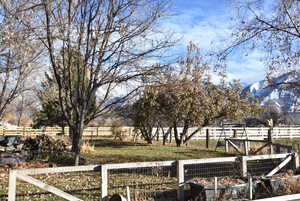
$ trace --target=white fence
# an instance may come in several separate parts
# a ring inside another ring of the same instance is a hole
[[[256,175],[256,172],[250,172],[253,162],[256,167],[261,166],[262,168],[258,173],[259,175],[263,174],[268,176],[272,176],[283,168],[288,168],[295,169],[299,167],[299,159],[297,153],[289,153],[285,154],[264,155],[256,156],[227,157],[219,158],[200,159],[188,160],[152,162],[113,164],[70,167],[50,168],[19,170],[14,170],[10,171],[9,184],[8,201],[15,201],[16,197],[17,179],[24,181],[64,199],[74,201],[84,200],[84,198],[79,198],[55,187],[47,184],[33,177],[39,174],[47,174],[77,172],[93,171],[100,176],[99,181],[101,188],[101,200],[105,200],[113,193],[120,193],[124,195],[124,190],[133,189],[137,188],[141,191],[153,191],[166,190],[167,185],[172,185],[173,190],[177,190],[177,194],[174,199],[168,199],[169,201],[174,200],[178,200],[182,201],[184,197],[184,184],[194,177],[205,177],[236,176],[236,175],[243,176]],[[121,191],[112,192],[110,188],[117,187],[121,188]],[[165,184],[162,189],[156,188],[152,188],[159,183],[161,185]],[[272,166],[264,163],[272,160]],[[237,169],[236,173],[232,175],[233,167]],[[151,187],[147,189],[142,187],[147,185]],[[132,196],[129,191],[128,197]],[[179,188],[174,189],[174,185]],[[273,160],[277,160],[276,164]],[[134,198],[130,200],[136,200]]]
[[[51,135],[49,136],[62,135],[63,131],[61,127],[46,127],[38,129],[35,129],[31,127],[6,127],[0,126],[0,136],[3,135],[10,135],[29,136],[33,136],[41,134]],[[88,128],[84,129],[83,136],[88,136],[95,137],[99,136],[100,137],[107,136],[112,136],[113,134],[113,127],[86,127]],[[132,135],[133,127],[121,127],[121,130],[122,134]],[[65,127],[64,129],[64,133],[67,135],[69,134],[69,127]]]
[[[246,127],[245,130],[241,127],[226,127],[224,130],[220,127],[206,127],[202,129],[191,139],[197,140],[195,139],[205,139],[207,130],[208,130],[210,138],[211,139],[219,139],[220,135],[222,137],[220,138],[228,137],[232,137],[234,133],[235,131],[237,136],[238,137],[244,136],[246,135],[246,133],[249,138],[267,138],[268,136],[268,132],[269,128],[265,127]],[[296,138],[300,138],[300,127],[274,127],[272,133],[273,139],[286,138],[292,139]],[[197,129],[195,128],[191,128],[190,130],[189,128],[189,133],[191,133]],[[179,132],[181,131],[180,129]]]
[[[246,132],[250,138],[266,138],[268,133],[269,128],[265,127],[246,127],[244,132],[244,127],[226,127],[224,130],[220,127],[204,127],[198,132],[194,135],[192,139],[196,140],[201,139],[205,139],[207,130],[209,133],[210,139],[217,139],[221,136],[231,137],[236,131],[237,137],[244,136]],[[0,127],[0,135],[15,135],[28,136],[40,134],[55,135],[63,133],[61,127],[46,127],[42,129],[34,129],[30,127]],[[273,139],[284,138],[290,138],[288,139],[300,138],[300,127],[274,127],[272,132],[273,132]],[[89,127],[84,130],[83,136],[100,137],[104,136],[108,137],[113,135],[113,127]],[[120,132],[124,135],[132,136],[134,133],[134,127],[120,127]],[[194,127],[189,129],[188,134],[193,132],[198,128]],[[159,140],[163,139],[161,130],[159,133]],[[68,134],[68,127],[65,127],[65,133]],[[182,128],[178,128],[179,133],[182,132]],[[168,127],[163,130],[168,131]]]

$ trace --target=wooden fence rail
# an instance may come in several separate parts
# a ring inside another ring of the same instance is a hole
[[[247,177],[248,175],[248,168],[247,163],[250,161],[258,161],[262,162],[266,160],[275,159],[282,159],[278,166],[271,168],[271,171],[267,172],[267,176],[272,176],[289,163],[292,165],[294,170],[298,169],[299,165],[299,157],[297,153],[287,153],[283,154],[264,155],[256,156],[225,157],[221,158],[195,159],[189,160],[167,161],[145,162],[133,163],[111,164],[65,167],[47,168],[35,169],[15,170],[11,170],[9,177],[8,201],[16,201],[16,189],[18,184],[17,180],[21,180],[33,185],[67,200],[74,201],[79,201],[82,200],[53,186],[47,184],[31,176],[40,174],[57,173],[63,173],[91,171],[98,171],[101,176],[101,201],[107,201],[108,196],[110,172],[117,174],[116,170],[121,169],[135,170],[139,168],[141,169],[146,168],[153,168],[157,167],[161,170],[168,167],[175,167],[177,173],[173,176],[169,175],[168,177],[173,177],[177,178],[177,199],[180,201],[184,201],[184,184],[189,182],[185,175],[194,169],[188,169],[188,165],[207,165],[212,164],[220,169],[220,164],[229,163],[239,163],[241,167],[240,176]],[[132,172],[131,176],[136,175],[136,179],[140,180],[142,178],[138,175],[144,173],[140,171],[138,172]],[[125,174],[121,170],[118,174]],[[129,173],[126,177],[130,177]]]
[[[257,138],[262,139],[268,137],[268,127],[249,127],[245,128],[239,127],[228,127],[224,130],[220,127],[204,127],[192,137],[193,140],[206,139],[207,132],[209,135],[209,139],[217,139],[227,137],[232,137],[235,133],[236,137],[245,136],[245,132],[249,138]],[[44,134],[54,136],[63,133],[61,127],[47,127],[40,129],[34,129],[31,127],[0,127],[0,135],[11,135],[30,136],[34,136],[40,134]],[[272,133],[273,139],[278,139],[282,138],[291,139],[300,138],[300,127],[274,127]],[[113,136],[114,127],[87,127],[84,131],[83,136]],[[134,132],[134,127],[120,127],[119,130],[123,135],[132,136]],[[162,132],[160,132],[158,137],[159,141],[163,139]],[[69,128],[65,126],[64,133],[68,135]],[[190,128],[188,132],[191,133],[193,132],[198,128]],[[182,130],[182,128],[178,128],[179,134]],[[163,129],[167,132],[168,127]]]

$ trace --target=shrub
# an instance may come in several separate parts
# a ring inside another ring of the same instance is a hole
[[[95,146],[91,144],[88,142],[84,142],[82,146],[81,147],[81,153],[90,153],[95,151]]]
[[[57,152],[66,151],[67,144],[65,141],[58,139],[54,139],[49,136],[45,135],[39,135],[33,138],[31,137],[26,138],[23,145],[22,149],[27,150],[42,152]]]

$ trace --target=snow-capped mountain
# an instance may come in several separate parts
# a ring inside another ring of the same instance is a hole
[[[300,83],[300,74],[295,71],[291,71],[291,72],[283,74],[275,78],[268,80],[263,80],[252,84],[247,86],[243,89],[242,94],[249,93],[256,98],[258,98],[262,101],[262,105],[266,106],[269,105],[275,106],[277,108],[282,111],[291,112],[300,112],[300,84],[298,87],[294,87],[296,83]]]

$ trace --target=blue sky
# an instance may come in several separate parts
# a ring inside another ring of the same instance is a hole
[[[169,18],[164,22],[164,26],[168,29],[173,30],[176,34],[181,39],[175,48],[175,52],[182,52],[185,48],[187,44],[191,41],[197,44],[203,52],[217,50],[226,46],[230,39],[230,34],[235,23],[231,20],[233,15],[233,9],[230,5],[230,0],[174,0],[172,11],[175,15]],[[261,60],[263,53],[259,50],[255,50],[246,54],[242,49],[237,51],[228,58],[227,65],[227,71],[229,79],[240,79],[240,82],[249,84],[263,79],[265,74],[266,67]]]

